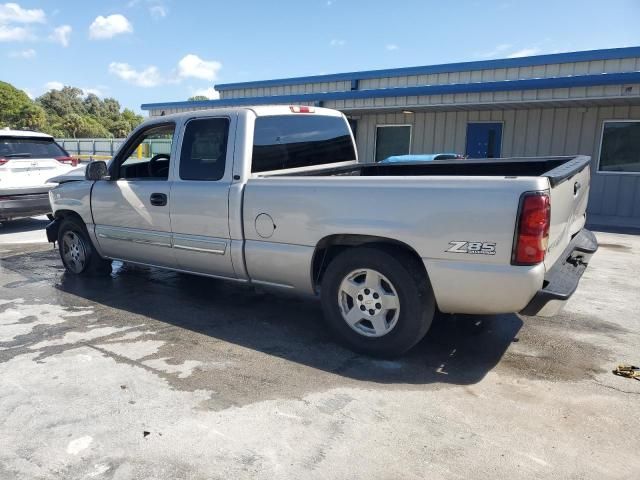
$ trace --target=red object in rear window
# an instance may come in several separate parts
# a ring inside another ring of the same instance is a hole
[[[56,160],[61,163],[73,165],[71,166],[77,166],[78,164],[78,159],[72,157],[66,156],[62,157],[56,157]]]
[[[517,265],[534,265],[540,263],[544,260],[548,243],[551,210],[550,201],[548,193],[532,192],[524,193],[520,203],[516,235],[512,257],[512,264]]]

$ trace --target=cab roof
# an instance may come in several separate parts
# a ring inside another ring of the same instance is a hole
[[[335,116],[342,116],[342,113],[336,110],[321,107],[293,105],[256,105],[254,106],[224,107],[215,107],[203,109],[191,110],[159,116],[148,117],[147,121],[151,120],[166,119],[177,119],[186,117],[191,118],[202,116],[209,116],[214,112],[217,114],[229,114],[241,111],[251,111],[257,116],[292,115],[312,115]],[[293,109],[309,109],[309,112],[297,112]]]

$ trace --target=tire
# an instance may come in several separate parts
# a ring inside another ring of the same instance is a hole
[[[52,221],[56,218],[55,217],[53,214],[49,213],[45,215],[47,216],[47,218],[51,221]]]
[[[435,310],[435,299],[428,278],[412,256],[400,250],[396,251],[372,247],[358,247],[343,251],[332,260],[324,274],[321,286],[321,300],[324,316],[331,329],[346,345],[356,352],[378,357],[394,357],[405,353],[423,338],[431,325]]]
[[[86,227],[82,221],[72,217],[67,217],[61,223],[58,234],[58,246],[61,259],[64,266],[67,272],[73,275],[93,276],[94,275],[109,275],[111,272],[111,261],[101,258],[93,246],[89,237]]]

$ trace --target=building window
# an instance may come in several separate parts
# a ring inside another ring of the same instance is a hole
[[[388,125],[386,126],[376,126],[376,133],[375,156],[375,161],[379,162],[391,156],[400,155],[405,155],[410,153],[411,134],[411,125]]]
[[[603,126],[599,165],[599,171],[608,172],[627,172],[640,173],[640,120],[634,121],[608,121],[604,122]]]

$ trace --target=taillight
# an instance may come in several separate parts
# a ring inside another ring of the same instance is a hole
[[[57,161],[64,164],[68,164],[73,166],[77,166],[78,164],[78,159],[73,157],[66,156],[62,156],[60,157],[56,157]]]
[[[5,158],[0,158],[0,166],[5,164],[10,160]]]
[[[551,216],[551,210],[550,201],[548,193],[530,192],[524,194],[520,202],[516,235],[512,257],[512,264],[517,265],[534,265],[543,262],[548,244],[549,231]]]
[[[306,106],[290,106],[290,109],[292,113],[314,113],[315,111],[316,110],[312,107]]]

